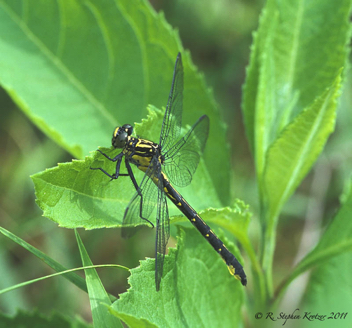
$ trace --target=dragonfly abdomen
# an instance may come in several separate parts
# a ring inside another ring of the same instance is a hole
[[[190,221],[195,227],[207,240],[214,249],[221,257],[228,267],[229,272],[245,286],[247,283],[247,279],[242,266],[236,258],[227,248],[221,240],[216,235],[208,225],[188,203],[182,196],[171,184],[163,172],[162,174],[164,186],[164,191],[169,199],[177,206],[180,210]]]

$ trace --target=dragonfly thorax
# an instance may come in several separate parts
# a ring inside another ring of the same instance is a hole
[[[116,127],[114,130],[112,140],[112,146],[115,148],[124,148],[130,137],[133,131],[133,127],[129,124],[126,124],[121,127]]]
[[[141,170],[145,172],[149,166],[151,162],[154,157],[159,158],[160,154],[160,146],[157,144],[149,140],[140,138],[128,137],[127,142],[123,150],[123,154],[125,155],[127,160],[131,163],[135,165]]]

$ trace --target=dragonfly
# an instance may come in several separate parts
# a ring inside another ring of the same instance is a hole
[[[130,229],[146,222],[154,227],[153,223],[148,219],[156,206],[155,275],[156,292],[160,290],[163,267],[167,244],[170,234],[170,222],[167,202],[167,198],[181,211],[221,257],[226,264],[231,274],[246,287],[247,279],[242,266],[236,258],[206,223],[173,186],[184,187],[190,184],[205,147],[209,132],[209,119],[207,115],[201,116],[191,128],[181,137],[183,102],[183,87],[184,83],[182,58],[181,53],[178,53],[176,60],[170,92],[162,125],[159,144],[149,140],[132,136],[133,128],[130,124],[116,127],[113,132],[112,145],[115,149],[123,149],[113,159],[98,149],[99,152],[109,160],[116,163],[115,173],[110,174],[101,167],[92,169],[101,171],[112,180],[116,180],[121,176],[129,176],[136,190],[125,211],[122,224],[122,236],[127,238],[134,234],[136,229]],[[131,164],[135,165],[140,170],[145,173],[139,185],[134,176]],[[120,173],[120,168],[124,157],[127,173]]]

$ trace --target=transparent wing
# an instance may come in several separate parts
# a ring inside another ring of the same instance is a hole
[[[135,226],[146,222],[150,222],[148,219],[157,204],[156,223],[155,274],[156,289],[159,290],[163,269],[164,259],[166,251],[166,247],[170,234],[170,227],[168,210],[165,192],[163,189],[163,179],[161,173],[161,165],[156,156],[154,157],[145,174],[139,188],[139,192],[136,192],[126,209],[123,221],[122,232],[122,236],[126,238],[132,236],[137,230]]]
[[[175,185],[179,187],[187,186],[191,181],[194,173],[199,163],[200,158],[204,150],[209,132],[209,119],[207,115],[203,115],[180,140],[164,153],[165,159],[163,170],[171,182]]]
[[[158,191],[158,187],[153,181],[154,178],[158,176],[158,169],[160,172],[160,163],[155,159],[153,159],[150,164],[139,186],[139,190],[134,195],[126,208],[123,220],[121,233],[123,238],[128,238],[135,234],[138,229],[137,225],[149,223],[153,226],[153,225],[148,219],[153,211],[157,203]]]
[[[166,196],[163,190],[162,179],[160,179],[160,184],[158,190],[158,205],[157,210],[156,233],[156,252],[155,257],[156,261],[155,266],[155,276],[156,290],[158,291],[160,287],[160,282],[162,277],[163,271],[164,260],[165,256],[167,243],[170,236],[170,227],[168,209],[166,198]]]
[[[178,53],[176,60],[173,76],[172,84],[164,117],[161,132],[159,144],[161,145],[162,149],[166,150],[178,140],[180,133],[181,126],[182,122],[183,98],[183,68],[181,55],[182,54]]]

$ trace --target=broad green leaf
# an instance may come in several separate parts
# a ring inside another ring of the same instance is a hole
[[[7,237],[16,243],[30,252],[41,260],[57,272],[66,271],[68,269],[63,266],[44,253],[29,244],[22,239],[18,237],[2,227],[0,227],[0,231],[3,235]],[[75,273],[71,272],[73,273],[68,273],[63,276],[74,284],[83,291],[87,291],[86,283],[85,283],[84,279]]]
[[[347,46],[350,34],[349,14],[351,4],[351,0],[341,0],[337,6],[335,2],[328,0],[314,2],[307,0],[269,0],[266,5],[260,21],[260,26],[254,38],[254,43],[251,50],[251,59],[247,74],[242,105],[247,135],[255,158],[258,177],[261,184],[263,172],[266,166],[266,154],[268,149],[288,123],[298,114],[313,103],[316,98],[321,95],[335,77],[338,70],[345,65],[347,57]]]
[[[282,206],[291,195],[307,173],[321,152],[329,136],[333,131],[335,123],[337,100],[340,92],[341,82],[341,78],[339,74],[330,87],[311,105],[303,111],[286,127],[268,150],[267,155],[266,167],[263,180],[268,223],[268,230],[272,230],[276,223],[277,216]]]
[[[159,142],[162,122],[163,122],[164,112],[165,114],[164,110],[165,109],[161,110],[156,107],[150,104],[147,108],[148,114],[146,119],[142,118],[141,123],[135,122],[135,134],[142,138],[152,140],[155,142]]]
[[[304,322],[303,327],[331,327],[331,323],[340,328],[344,327],[348,328],[352,326],[352,317],[350,311],[352,304],[351,270],[352,264],[352,260],[351,251],[332,258],[313,269],[303,300],[301,308],[311,312],[313,315],[318,313],[326,316],[324,321],[317,320]],[[330,319],[327,317],[333,317]]]
[[[69,228],[83,227],[89,229],[108,227],[117,227],[121,225],[125,210],[135,191],[131,178],[122,176],[117,180],[112,181],[99,170],[93,171],[89,167],[102,167],[109,173],[115,172],[116,163],[111,162],[98,152],[94,152],[93,157],[86,157],[84,161],[80,160],[75,160],[70,163],[60,164],[56,167],[34,175],[32,177],[35,187],[37,199],[37,203],[43,211],[45,216],[56,222],[61,226]],[[202,160],[192,182],[187,188],[179,189],[189,203],[198,210],[207,208],[210,204],[215,207],[219,207],[220,203],[215,192],[203,161]],[[144,137],[154,134],[156,129],[152,129],[153,126],[161,126],[163,116],[157,111],[153,111],[142,124],[137,124],[135,133]],[[109,148],[111,149],[101,149],[112,158],[122,150]],[[144,175],[137,168],[132,167],[138,183]],[[177,208],[170,203],[170,214],[180,214]],[[120,172],[127,172],[122,163]],[[150,220],[155,220],[155,214]]]
[[[336,277],[340,277],[337,279],[350,279],[350,268],[345,273],[343,269],[340,271],[334,268],[338,261],[332,258],[348,251],[352,251],[352,222],[351,218],[352,208],[352,188],[347,195],[345,200],[339,211],[321,238],[317,246],[299,263],[285,283],[286,286],[296,277],[303,272],[316,266],[323,265],[322,269],[317,268],[317,273],[326,271],[331,272],[335,272],[330,276],[324,275],[324,279],[327,284],[326,288],[330,288],[331,283],[339,281],[333,278]],[[350,265],[351,261],[347,259],[347,257],[339,256],[339,258],[344,259],[344,264],[340,264],[343,267]],[[342,280],[340,285],[338,282],[336,288],[346,288],[351,286],[348,282],[347,286],[342,286]],[[351,257],[351,253],[348,253],[348,257]],[[326,265],[323,263],[327,262]]]
[[[15,316],[6,316],[0,312],[0,328],[22,328],[26,327],[45,328],[49,327],[72,328],[87,328],[92,326],[84,322],[78,316],[74,319],[70,318],[58,313],[54,313],[49,316],[42,314],[37,311],[31,312],[18,311]]]
[[[243,295],[244,287],[229,274],[226,266],[219,256],[198,232],[194,229],[186,229],[180,228],[180,235],[178,242],[177,249],[169,249],[169,254],[165,259],[163,275],[160,291],[155,292],[154,271],[155,261],[150,259],[142,261],[140,267],[132,270],[129,281],[131,288],[125,293],[120,295],[120,299],[112,305],[113,312],[130,326],[138,326],[139,322],[143,323],[147,328],[153,325],[160,327],[178,327],[182,326],[195,327],[237,327],[241,321],[240,309],[243,302]],[[232,244],[229,249],[233,250]]]
[[[90,302],[94,326],[97,327],[107,328],[114,327],[123,327],[120,321],[109,313],[108,307],[111,303],[110,299],[102,284],[102,283],[95,269],[91,268],[92,269],[85,269],[85,271],[87,286]],[[77,231],[75,230],[76,237],[80,252],[83,266],[91,266],[92,264],[87,252]]]
[[[40,129],[74,156],[80,159],[99,146],[109,146],[113,129],[117,124],[133,123],[140,120],[146,113],[146,106],[151,103],[159,108],[166,105],[171,85],[174,63],[178,52],[183,51],[179,36],[165,20],[164,16],[155,12],[146,0],[94,0],[90,1],[72,0],[53,1],[33,0],[24,1],[0,0],[0,83],[16,103]],[[187,53],[183,53],[185,76],[184,105],[184,124],[192,124],[203,114],[208,114],[211,122],[211,130],[205,155],[207,167],[217,191],[223,201],[227,201],[229,196],[229,154],[226,146],[225,129],[212,95],[205,85],[204,78],[197,70]]]

